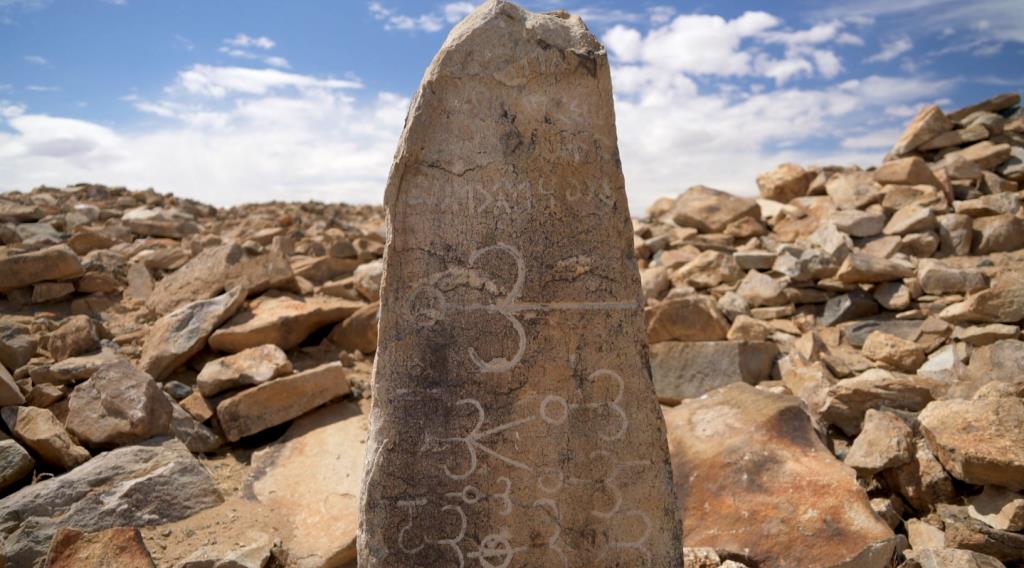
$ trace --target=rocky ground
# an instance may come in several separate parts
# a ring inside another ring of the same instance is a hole
[[[757,178],[762,198],[748,199],[700,186],[658,202],[633,225],[645,296],[654,380],[665,410],[690,566],[990,567],[1024,565],[1024,215],[1019,184],[1024,182],[1024,119],[1018,94],[1008,94],[947,114],[935,106],[922,109],[881,165],[871,170],[784,165]],[[0,515],[1,567],[163,566],[184,567],[346,566],[352,564],[384,241],[384,213],[378,207],[274,203],[219,209],[169,195],[83,184],[0,195]]]

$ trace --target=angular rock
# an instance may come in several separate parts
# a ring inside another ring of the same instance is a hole
[[[1008,144],[995,144],[990,141],[986,140],[974,144],[956,152],[956,154],[978,166],[982,170],[993,170],[999,165],[1009,158],[1011,154],[1011,146]]]
[[[922,261],[918,268],[917,277],[923,291],[928,294],[951,294],[958,293],[963,294],[980,291],[988,287],[988,280],[983,273],[977,271],[953,269],[938,263]]]
[[[879,183],[885,185],[889,184],[900,185],[931,185],[935,187],[940,187],[940,183],[930,169],[925,161],[919,157],[915,156],[884,162],[874,173],[874,179]]]
[[[563,13],[532,14],[505,2],[486,2],[456,27],[427,72],[410,111],[384,198],[389,227],[365,481],[361,495],[359,566],[414,565],[458,565],[459,556],[486,555],[488,564],[517,566],[682,565],[682,545],[662,420],[648,370],[640,288],[615,133],[610,71],[606,52],[578,18]],[[756,204],[740,203],[739,211],[707,216],[717,229],[742,216],[758,217]],[[594,485],[614,486],[615,500]],[[475,492],[489,496],[474,507]]]
[[[0,407],[15,406],[21,405],[25,403],[25,399],[21,391],[11,375],[4,366],[0,363]]]
[[[866,477],[870,476],[882,471],[909,463],[913,457],[914,442],[912,430],[903,419],[891,412],[868,409],[865,415],[861,431],[845,456],[844,463],[853,468]]]
[[[185,304],[214,297],[237,286],[243,288],[247,294],[256,294],[271,288],[291,289],[294,285],[294,276],[287,258],[280,248],[273,248],[266,254],[258,256],[248,256],[240,246],[231,244],[208,248],[197,255],[181,268],[163,278],[155,287],[147,302],[147,306],[160,314],[166,314]]]
[[[171,404],[160,388],[148,374],[140,371],[127,361],[119,361],[104,366],[97,370],[90,379],[76,387],[69,397],[69,407],[66,423],[67,428],[88,448],[106,449],[137,443],[169,432],[172,409]]]
[[[68,527],[91,533],[117,527],[143,527],[176,521],[221,503],[223,499],[211,475],[178,440],[157,439],[101,454],[70,472],[26,487],[0,501],[0,532],[6,544],[1,554],[8,566],[42,567],[53,536],[61,528]]]
[[[977,254],[988,254],[998,252],[1011,252],[1024,248],[1024,219],[1008,214],[1004,214],[976,219],[972,223],[972,253]]]
[[[368,432],[368,419],[354,403],[342,402],[324,407],[296,420],[280,440],[256,453],[252,458],[253,474],[247,484],[256,500],[272,509],[275,515],[290,528],[284,541],[289,560],[297,566],[343,566],[355,560],[360,487],[363,479],[363,460]]]
[[[83,315],[77,315],[69,318],[49,336],[48,349],[55,361],[61,361],[68,358],[95,352],[100,350],[100,340],[98,326],[92,319]]]
[[[3,420],[15,438],[30,449],[48,464],[69,470],[89,460],[91,454],[74,440],[65,428],[49,410],[40,408],[22,406],[24,407],[7,407],[0,410]]]
[[[715,341],[725,339],[729,329],[729,323],[719,311],[714,300],[704,296],[691,296],[682,298],[666,300],[646,310],[647,328],[647,340],[651,344],[667,341]]]
[[[841,282],[849,284],[870,283],[876,283],[897,280],[914,276],[915,272],[912,264],[902,260],[881,258],[859,253],[853,253],[847,257],[836,274],[836,278]]]
[[[675,286],[680,287],[688,285],[698,289],[710,288],[723,283],[730,283],[738,281],[745,276],[733,256],[713,250],[708,250],[701,253],[695,258],[673,273],[671,279]]]
[[[881,197],[880,186],[874,180],[873,173],[861,171],[847,171],[833,175],[826,184],[826,191],[828,195],[839,209],[862,209],[875,202]]]
[[[829,219],[834,224],[837,229],[854,237],[871,237],[881,234],[886,224],[886,217],[880,213],[871,213],[854,209],[836,211]]]
[[[863,490],[857,484],[850,469],[834,458],[819,440],[810,419],[796,397],[766,393],[743,383],[720,388],[699,399],[689,400],[665,413],[676,483],[682,510],[687,545],[744,554],[759,566],[854,566],[866,568],[888,568],[896,540],[890,528],[875,515]]]
[[[747,301],[753,307],[785,305],[789,302],[785,293],[786,285],[785,281],[778,280],[768,275],[751,269],[741,282],[736,292]]]
[[[218,450],[224,443],[223,437],[201,423],[188,412],[174,402],[169,399],[172,409],[171,418],[169,428],[172,435],[186,445],[189,451],[195,453],[209,453]]]
[[[165,209],[160,207],[152,208],[141,207],[124,212],[121,222],[134,233],[142,236],[161,237],[177,239],[181,239],[199,232],[199,227],[190,216],[176,209]]]
[[[843,294],[829,299],[825,306],[821,320],[821,324],[825,326],[832,326],[841,323],[875,315],[879,312],[879,306],[870,295],[860,290],[856,290],[847,294]]]
[[[990,324],[986,325],[965,327],[957,327],[954,331],[953,337],[975,347],[981,347],[1006,339],[1014,339],[1019,337],[1021,329],[1017,326],[1004,324]]]
[[[0,433],[0,491],[5,490],[12,485],[22,480],[32,472],[35,466],[35,462],[26,450],[17,442]]]
[[[936,381],[914,376],[898,375],[883,370],[875,369],[863,373],[855,377],[840,381],[830,388],[822,412],[822,417],[825,422],[832,424],[851,436],[859,433],[864,416],[868,409],[878,409],[884,407],[913,411],[920,411],[936,397],[932,391],[938,387]]]
[[[292,372],[292,364],[283,350],[275,345],[268,344],[243,350],[235,354],[208,362],[204,365],[197,378],[197,388],[204,397],[212,397],[222,392],[242,387],[258,385]]]
[[[1012,92],[997,95],[979,103],[967,106],[952,112],[948,116],[949,120],[956,121],[960,121],[977,112],[983,111],[992,112],[997,112],[1008,109],[1020,104],[1021,99],[1020,93]]]
[[[1020,432],[1024,431],[1024,400],[1013,398],[997,398],[993,399],[933,401],[918,415],[922,431],[927,438],[931,449],[949,473],[960,480],[977,485],[997,485],[1016,490],[1024,490],[1024,446],[1021,442]]]
[[[739,219],[747,217],[760,220],[760,208],[755,200],[739,197],[726,192],[699,185],[688,189],[678,197],[673,214],[673,220],[677,226],[695,228],[704,233],[720,233],[731,223]]]
[[[33,286],[31,298],[31,303],[36,304],[40,304],[57,302],[68,298],[75,292],[76,286],[69,282],[44,282],[35,284]]]
[[[952,480],[922,438],[915,442],[915,448],[912,459],[907,463],[885,471],[884,478],[887,484],[896,491],[917,511],[926,512],[933,510],[937,504],[951,502],[958,498]]]
[[[91,355],[69,358],[54,364],[35,367],[30,370],[30,375],[34,384],[66,385],[89,378],[100,368],[110,363],[124,359],[122,356],[110,350],[104,350],[99,353]]]
[[[900,568],[1005,568],[1005,565],[996,558],[983,554],[966,550],[961,550],[949,548],[928,548],[930,549],[906,551],[907,560]]]
[[[1000,193],[991,195],[986,195],[973,199],[955,202],[954,206],[957,213],[974,218],[978,218],[1004,214],[1015,214],[1021,210],[1022,205],[1020,197],[1013,193]]]
[[[380,307],[378,302],[359,309],[334,328],[329,336],[330,341],[340,348],[347,351],[359,351],[364,354],[372,354],[376,352],[377,348]]]
[[[968,127],[946,132],[935,137],[920,146],[919,150],[923,152],[952,147],[959,146],[987,139],[990,135],[989,130],[983,125],[978,124]]]
[[[384,268],[383,261],[378,260],[361,265],[354,270],[353,277],[353,284],[362,297],[371,302],[377,302],[380,298],[380,290],[381,282],[384,272]]]
[[[107,568],[111,567],[126,568],[151,568],[155,566],[137,528],[117,527],[90,534],[71,528],[62,528],[57,531],[52,540],[46,560],[46,568]]]
[[[661,402],[674,404],[683,399],[698,397],[721,386],[736,382],[743,382],[754,385],[771,378],[773,364],[779,353],[777,345],[767,342],[741,342],[710,341],[706,342],[667,342],[651,345],[651,368],[656,392]]]
[[[1024,319],[1024,286],[1009,286],[1011,287],[990,288],[968,297],[965,301],[949,306],[940,313],[940,317],[947,321],[955,323],[980,322],[997,323],[1016,323]]]
[[[787,203],[796,198],[805,196],[816,174],[812,171],[805,170],[797,164],[785,163],[770,171],[760,174],[756,179],[760,194],[763,198],[783,203]]]
[[[930,208],[921,207],[916,205],[908,205],[895,212],[883,229],[883,233],[887,235],[905,235],[910,233],[933,230],[937,225],[935,214]]]
[[[921,109],[905,130],[890,152],[892,156],[903,156],[913,151],[926,142],[945,132],[952,130],[954,126],[937,105],[930,105]]]
[[[217,407],[217,416],[228,440],[232,442],[296,418],[307,412],[351,392],[341,363],[329,363],[310,370],[274,380],[243,391],[219,403]]]
[[[211,348],[221,352],[237,353],[246,349],[271,344],[286,350],[297,346],[316,330],[342,321],[359,309],[363,304],[329,296],[303,297],[291,294],[268,294],[250,302],[249,308],[240,312],[210,336],[209,343]]]
[[[0,319],[0,363],[12,372],[17,370],[29,362],[37,350],[38,344],[38,339],[26,326],[13,322]]]
[[[969,499],[968,513],[972,517],[984,522],[994,529],[1016,532],[1024,532],[1024,497],[1021,493],[1010,491],[1004,488],[990,485],[985,487],[982,493]]]
[[[915,342],[906,340],[890,334],[879,331],[874,331],[867,337],[862,349],[863,354],[874,361],[882,363],[900,371],[911,373],[915,371],[924,363],[926,356],[922,348]]]
[[[188,304],[161,318],[152,326],[147,334],[139,363],[140,368],[157,380],[162,380],[204,348],[210,335],[222,324],[236,313],[245,300],[244,290],[236,287],[217,297]]]
[[[946,546],[988,555],[1012,566],[1017,566],[1024,561],[1024,534],[994,529],[983,522],[972,518],[968,515],[967,508],[944,505],[939,510],[944,527]]]
[[[58,245],[35,252],[14,255],[0,258],[0,292],[6,292],[14,289],[28,286],[38,282],[67,280],[81,277],[85,272],[80,259],[67,245]]]

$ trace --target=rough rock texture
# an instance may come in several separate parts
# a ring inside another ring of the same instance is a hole
[[[317,329],[340,322],[355,312],[362,304],[338,298],[317,296],[306,298],[286,294],[277,296],[265,296],[251,303],[249,307],[230,320],[210,337],[210,346],[215,350],[233,353],[266,344],[273,344],[283,349],[290,349],[298,345]]]
[[[0,491],[20,481],[33,471],[35,462],[26,450],[17,442],[0,434]]]
[[[350,387],[340,363],[330,363],[301,373],[271,381],[243,391],[221,402],[217,407],[217,415],[228,441],[234,441],[288,421],[349,392]]]
[[[380,331],[359,535],[360,565],[457,565],[461,559],[495,565],[624,565],[682,566],[682,548],[663,427],[647,364],[641,294],[616,143],[608,59],[603,48],[578,19],[563,13],[534,15],[506,2],[486,2],[453,30],[428,71],[412,106],[384,198],[390,223],[381,301]]]
[[[327,406],[297,420],[279,441],[255,454],[253,458],[253,474],[247,485],[256,499],[270,508],[289,524],[290,534],[284,538],[290,561],[298,567],[342,566],[356,559],[356,536],[358,524],[359,493],[362,482],[362,467],[368,427],[367,418],[354,403],[344,402]]]
[[[47,409],[28,406],[21,407],[7,407],[0,410],[3,420],[15,438],[30,449],[46,463],[64,469],[69,470],[89,460],[91,454],[74,440],[57,418]]]
[[[1017,490],[1024,490],[1024,445],[1020,445],[1020,435],[1024,428],[1024,400],[1016,398],[995,398],[997,399],[935,401],[930,403],[919,416],[922,430],[927,437],[931,449],[951,475],[963,481],[980,485],[997,485]]]
[[[861,432],[855,440],[845,458],[845,464],[869,475],[908,463],[913,459],[913,431],[901,418],[890,412],[870,409],[866,412]]]
[[[75,389],[69,398],[66,426],[86,447],[101,449],[107,449],[139,442],[169,432],[172,409],[171,404],[159,387],[149,375],[140,371],[127,361],[120,361],[103,366],[94,373],[91,378]]]
[[[243,350],[233,355],[211,361],[205,364],[197,377],[197,387],[203,396],[210,397],[225,391],[245,386],[255,386],[292,372],[292,365],[284,351],[276,345],[263,345]]]
[[[212,299],[198,301],[184,306],[158,320],[148,332],[139,364],[140,368],[157,380],[162,380],[202,349],[215,329],[229,319],[241,306],[245,298],[244,289],[235,288]]]
[[[85,532],[94,532],[116,527],[138,527],[160,524],[184,518],[220,503],[222,497],[209,473],[179,441],[155,439],[142,444],[118,449],[100,455],[65,475],[37,483],[0,500],[0,533],[4,538],[5,546],[2,555],[8,566],[42,567],[53,535],[62,527],[72,527]]]
[[[762,566],[774,566],[883,568],[889,566],[895,540],[892,531],[874,513],[850,469],[834,458],[817,437],[810,419],[796,397],[767,393],[745,384],[733,384],[712,392],[699,399],[688,400],[665,414],[683,519],[686,545],[741,553]]]
[[[60,245],[33,252],[0,258],[0,291],[7,291],[27,286],[39,282],[71,279],[83,276],[84,270],[80,259],[67,245]]]
[[[54,536],[46,560],[46,568],[108,568],[112,567],[125,568],[151,568],[155,566],[137,528],[119,527],[88,534],[72,528],[61,528]]]
[[[778,348],[770,342],[665,342],[651,346],[651,367],[654,384],[659,399],[664,403],[677,403],[682,399],[698,397],[709,391],[734,382],[743,382],[754,385],[771,378],[772,366],[779,353]]]

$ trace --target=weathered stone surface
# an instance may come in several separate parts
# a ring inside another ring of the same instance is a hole
[[[838,209],[859,209],[877,201],[880,197],[880,187],[874,180],[872,173],[861,171],[847,171],[833,175],[826,184],[826,190]]]
[[[209,345],[215,350],[232,353],[271,343],[283,349],[290,349],[298,345],[317,329],[343,321],[364,304],[328,296],[301,297],[291,294],[268,294],[250,302],[249,308],[240,312],[210,336]]]
[[[699,185],[690,188],[679,196],[673,212],[673,220],[678,226],[695,228],[704,233],[720,233],[730,224],[739,219],[748,217],[756,220],[760,218],[760,208],[755,200],[736,196],[730,193]]]
[[[57,531],[52,540],[46,560],[46,568],[153,568],[154,564],[137,528],[119,527],[88,534],[72,528],[62,528]]]
[[[680,287],[688,285],[698,289],[710,288],[723,283],[730,283],[738,281],[744,276],[744,272],[740,268],[732,255],[713,250],[708,250],[701,253],[673,273],[670,278],[674,285]]]
[[[208,471],[176,440],[155,439],[141,444],[121,448],[101,454],[67,474],[26,487],[0,501],[0,533],[4,538],[2,557],[8,565],[42,568],[53,535],[61,528],[72,527],[85,532],[96,532],[115,527],[142,527],[175,521],[221,503],[223,499]]]
[[[973,220],[972,229],[972,253],[977,254],[987,254],[997,252],[1009,252],[1024,248],[1024,220],[1011,214],[1002,214]]]
[[[880,331],[873,331],[865,340],[862,351],[865,356],[874,361],[882,363],[900,371],[911,373],[915,371],[924,363],[926,356],[923,350],[917,343]]]
[[[837,229],[854,237],[871,237],[881,234],[886,224],[886,216],[880,213],[872,213],[855,209],[837,211],[830,216],[830,221],[834,224]]]
[[[207,398],[225,391],[246,386],[255,386],[292,372],[292,365],[284,351],[276,345],[269,344],[243,350],[235,354],[208,362],[204,365],[197,378],[197,386],[200,393]]]
[[[978,218],[1004,214],[1015,214],[1022,209],[1021,198],[1014,193],[1000,193],[991,195],[984,195],[974,199],[958,201],[954,204],[956,212],[974,218]]]
[[[891,156],[903,156],[913,151],[926,142],[945,132],[953,129],[953,124],[943,113],[937,105],[931,105],[921,109],[908,126],[890,152]]]
[[[1021,100],[1020,94],[1016,92],[1009,92],[994,96],[979,103],[967,106],[949,113],[948,118],[953,121],[960,121],[979,111],[996,112],[1007,109],[1019,104]]]
[[[1024,431],[1024,400],[1013,398],[994,398],[996,399],[932,401],[920,414],[919,421],[932,451],[951,475],[963,481],[979,485],[997,485],[1016,490],[1024,490],[1024,446],[1019,435]]]
[[[918,268],[917,277],[923,291],[929,294],[945,294],[977,292],[988,287],[988,279],[981,272],[969,270],[961,270],[947,267],[939,263],[922,261]]]
[[[318,568],[322,566],[343,566],[356,559],[356,536],[358,524],[359,494],[363,477],[363,460],[368,432],[368,420],[356,404],[343,402],[327,406],[295,421],[280,440],[253,455],[253,474],[247,484],[256,500],[271,508],[276,516],[288,524],[291,528],[284,542],[289,562],[300,568]]]
[[[0,258],[0,292],[5,292],[11,290],[28,286],[38,282],[73,279],[84,275],[84,269],[80,259],[67,245],[57,245],[43,250]]]
[[[986,139],[990,134],[987,128],[984,125],[976,124],[969,127],[955,130],[943,133],[935,137],[918,147],[920,151],[927,151],[958,146]]]
[[[13,322],[0,319],[0,363],[8,369],[13,372],[26,364],[35,353],[38,346],[38,339],[26,326]]]
[[[970,517],[966,507],[943,505],[938,508],[944,528],[946,546],[989,555],[1012,566],[1017,566],[1024,561],[1024,534],[995,529],[983,522]]]
[[[933,389],[937,386],[935,381],[919,377],[894,374],[883,370],[875,369],[863,373],[855,377],[840,381],[829,389],[826,401],[822,411],[822,418],[850,435],[856,435],[860,430],[864,415],[868,409],[877,409],[883,407],[914,411],[922,410],[934,397]]]
[[[807,195],[809,187],[815,176],[814,171],[808,171],[796,164],[785,163],[770,171],[760,174],[756,179],[761,197],[786,204],[793,199]]]
[[[987,140],[973,144],[955,153],[978,166],[982,170],[992,170],[1011,156],[1011,146],[1008,144],[996,144]]]
[[[100,347],[100,340],[97,323],[85,315],[77,315],[69,318],[59,327],[50,334],[48,342],[48,349],[55,361],[61,361],[67,358],[99,351]]]
[[[880,258],[861,253],[854,253],[849,255],[840,267],[835,277],[841,282],[850,284],[865,283],[874,283],[890,281],[910,277],[915,274],[914,267],[909,263],[901,260]]]
[[[243,391],[219,403],[217,407],[217,415],[228,441],[234,441],[291,420],[334,399],[345,395],[351,390],[340,363],[329,363],[310,370],[274,380]]]
[[[378,302],[359,309],[332,330],[329,339],[340,348],[349,351],[357,350],[365,354],[372,354],[376,352],[378,337],[378,330],[380,307]]]
[[[966,550],[961,550],[949,548],[926,548],[928,549],[906,551],[907,560],[900,568],[1005,568],[1005,565],[996,558],[983,554]]]
[[[69,470],[89,460],[90,456],[89,452],[75,441],[52,412],[46,409],[27,406],[20,407],[7,407],[0,410],[3,420],[15,438],[34,452],[45,462],[51,465]]]
[[[931,209],[914,205],[908,205],[895,212],[883,229],[883,233],[887,235],[904,235],[910,233],[925,231],[929,231],[937,226],[936,218],[934,213]]]
[[[789,301],[785,293],[786,287],[786,282],[757,271],[751,269],[741,282],[736,292],[752,306],[756,307],[765,306],[776,306],[788,304]]]
[[[653,344],[666,341],[715,341],[725,339],[730,324],[719,311],[714,301],[708,297],[697,295],[664,301],[646,310],[648,343]]]
[[[146,337],[139,365],[141,369],[157,380],[162,380],[204,348],[211,333],[236,313],[245,300],[244,290],[236,287],[217,297],[188,304],[161,318],[151,327]]]
[[[67,427],[86,447],[104,449],[136,443],[169,432],[172,408],[170,403],[160,388],[148,374],[140,371],[127,361],[119,361],[102,367],[94,373],[90,379],[75,388],[69,398],[69,408],[66,423]]]
[[[891,412],[869,409],[865,415],[861,431],[850,448],[844,460],[845,464],[868,476],[881,471],[909,463],[913,457],[913,431],[901,418]]]
[[[377,302],[380,298],[380,290],[381,282],[384,272],[384,268],[383,261],[379,260],[362,265],[355,269],[353,276],[353,283],[356,289],[362,297],[371,302]]]
[[[124,359],[124,357],[111,350],[104,350],[95,354],[69,358],[54,364],[34,367],[30,370],[30,375],[34,384],[38,385],[42,384],[65,385],[90,378],[100,367],[116,361]]]
[[[970,296],[962,302],[951,305],[943,310],[940,314],[941,319],[954,323],[982,322],[993,323],[1016,323],[1024,319],[1024,286],[1010,286],[1004,287],[987,289]]]
[[[985,487],[982,493],[969,499],[968,513],[974,518],[982,521],[996,529],[1017,532],[1024,532],[1024,497],[1021,493],[1010,491],[1004,488],[990,485]]]
[[[829,326],[874,315],[879,312],[879,306],[871,295],[859,290],[833,297],[827,301],[821,320],[822,325]]]
[[[755,385],[770,378],[773,364],[779,353],[778,348],[771,342],[741,342],[710,341],[706,342],[665,342],[651,346],[651,366],[654,384],[659,400],[672,403],[688,398],[695,398],[716,388],[735,382],[743,382]]]
[[[294,276],[286,255],[279,247],[272,247],[267,254],[249,257],[240,246],[231,244],[212,247],[204,250],[179,269],[160,280],[147,301],[147,306],[160,314],[166,314],[185,304],[214,297],[237,286],[243,288],[247,294],[255,294],[271,288],[291,289],[294,285]]]
[[[937,503],[951,502],[957,498],[952,479],[932,453],[923,439],[916,439],[913,458],[907,463],[885,471],[884,477],[888,485],[896,491],[915,509],[922,512],[932,511]]]
[[[35,462],[29,454],[20,444],[4,435],[0,435],[0,490],[3,490],[24,478],[34,470]]]
[[[11,375],[4,366],[0,362],[0,407],[21,405],[25,403],[25,399],[19,388]]]
[[[874,173],[874,177],[877,182],[884,185],[888,184],[905,185],[919,185],[924,184],[939,187],[939,183],[925,161],[919,157],[914,156],[885,162]]]
[[[489,564],[570,566],[623,565],[682,566],[682,546],[663,426],[647,365],[640,286],[616,141],[607,54],[578,18],[564,14],[531,14],[505,2],[485,3],[454,29],[431,66],[413,103],[384,198],[390,224],[381,312],[359,537],[360,566],[457,565],[461,556],[486,557]],[[496,200],[481,206],[484,191]]]
[[[161,237],[181,239],[199,232],[199,228],[192,217],[177,209],[165,209],[161,207],[152,208],[140,207],[125,212],[122,217],[123,224],[136,234],[144,236]]]
[[[207,427],[167,396],[172,409],[169,428],[172,435],[183,443],[192,453],[207,453],[217,451],[224,443],[224,439],[220,434]]]
[[[763,392],[743,383],[720,388],[699,399],[689,400],[665,413],[676,483],[684,521],[686,545],[744,554],[761,566],[852,567],[887,568],[894,548],[894,536],[890,528],[875,515],[863,490],[857,485],[853,472],[833,457],[819,440],[799,398]]]
[[[971,382],[973,387],[978,387],[991,381],[998,381],[1010,384],[1024,384],[1024,341],[1013,339],[1003,339],[989,345],[982,346],[973,352],[966,373],[966,378]]]

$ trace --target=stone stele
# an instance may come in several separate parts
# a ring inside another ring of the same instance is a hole
[[[517,567],[521,566],[682,567],[681,531],[668,457],[665,427],[652,385],[646,346],[641,292],[617,143],[607,53],[579,18],[564,13],[532,14],[510,3],[491,0],[456,26],[432,63],[411,106],[384,198],[389,222],[369,439],[366,456],[358,550],[360,566]]]

